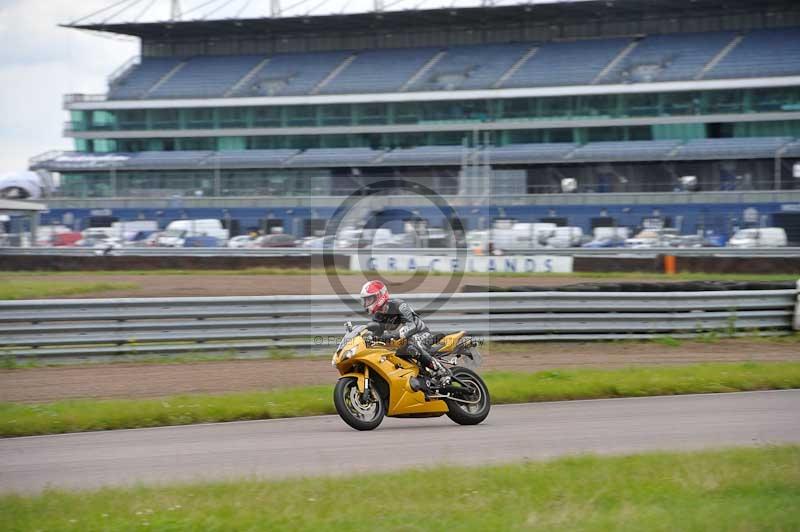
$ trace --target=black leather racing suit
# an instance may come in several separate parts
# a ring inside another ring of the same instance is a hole
[[[397,351],[399,356],[408,357],[417,360],[419,365],[432,370],[436,369],[436,365],[428,350],[433,342],[433,337],[428,328],[416,312],[404,301],[400,299],[389,299],[381,311],[373,316],[373,321],[368,327],[378,336],[406,339],[406,345]]]

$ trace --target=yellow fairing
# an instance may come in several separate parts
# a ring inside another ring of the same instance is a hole
[[[421,391],[414,392],[410,387],[409,380],[418,375],[418,367],[414,364],[395,356],[393,351],[383,348],[365,348],[347,361],[340,361],[337,365],[343,377],[356,377],[359,391],[364,391],[365,375],[359,371],[352,371],[353,367],[360,364],[367,366],[370,380],[377,372],[389,386],[389,402],[386,415],[391,416],[437,414],[447,413],[448,408],[445,402],[440,400],[426,401],[425,396]]]
[[[419,368],[414,364],[390,354],[377,370],[389,384],[390,389],[388,411],[388,416],[399,415],[444,413],[448,411],[447,404],[440,400],[426,402],[424,393],[420,391],[414,392],[410,386],[410,378],[418,376]]]
[[[446,352],[452,352],[455,348],[459,341],[466,333],[466,331],[459,331],[459,332],[451,334],[441,339],[438,343],[445,345],[439,352],[443,353]]]
[[[363,393],[365,389],[365,374],[358,372],[353,372],[344,374],[339,378],[352,377],[357,378],[357,387],[359,392]]]

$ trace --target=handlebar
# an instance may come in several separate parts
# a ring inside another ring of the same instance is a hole
[[[368,345],[380,345],[384,346],[387,344],[380,339],[376,339],[374,334],[370,330],[366,330],[364,334],[362,335],[366,344]]]

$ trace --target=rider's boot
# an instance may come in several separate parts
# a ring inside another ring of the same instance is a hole
[[[428,368],[431,375],[431,380],[434,388],[440,388],[450,384],[452,376],[452,372],[437,359],[432,357],[431,367]]]

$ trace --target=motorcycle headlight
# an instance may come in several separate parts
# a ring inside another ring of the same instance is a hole
[[[353,347],[343,352],[338,352],[333,355],[332,362],[333,367],[340,362],[348,359],[355,355],[357,351],[357,347]]]

